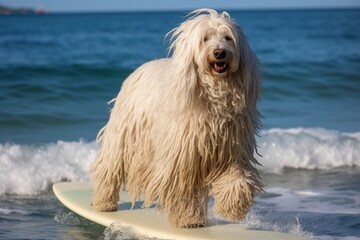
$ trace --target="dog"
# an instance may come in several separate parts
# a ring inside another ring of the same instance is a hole
[[[257,152],[255,137],[261,124],[257,105],[260,94],[261,74],[258,61],[243,32],[227,12],[220,13],[211,9],[199,9],[190,13],[188,19],[170,32],[170,57],[147,62],[134,71],[124,82],[118,96],[114,99],[109,121],[99,132],[97,139],[101,147],[91,168],[94,184],[93,207],[98,211],[116,211],[120,190],[127,190],[134,204],[137,199],[142,198],[144,202],[143,207],[149,207],[155,204],[159,209],[167,212],[171,226],[185,228],[207,226],[207,208],[209,196],[214,198],[214,211],[227,220],[236,221],[244,218],[252,205],[255,193],[262,191],[262,186],[256,166],[259,163],[254,156]]]

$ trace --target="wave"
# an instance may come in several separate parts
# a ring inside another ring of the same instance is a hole
[[[0,183],[0,195],[9,194],[30,195],[39,194],[48,190],[52,183],[64,180],[77,181],[90,181],[89,172],[90,165],[95,157],[98,146],[95,142],[91,142],[87,143],[82,141],[74,142],[69,142],[57,141],[59,142],[43,145],[37,145],[33,146],[29,145],[5,144],[0,144]]]
[[[0,211],[0,215],[9,215],[13,214],[22,215],[29,215],[33,212],[19,209],[7,208],[2,208],[1,206]]]
[[[258,139],[259,149],[259,153],[262,157],[258,160],[263,164],[264,171],[278,172],[285,168],[320,169],[328,170],[334,168],[360,166],[360,132],[346,133],[319,128],[302,128],[280,129],[275,129],[266,130],[261,132],[262,137]]]
[[[40,194],[48,190],[53,183],[64,180],[73,181],[90,181],[89,167],[94,160],[99,146],[95,141],[90,142],[80,141],[71,142],[57,141],[59,142],[40,145],[22,145],[10,143],[0,144],[0,195],[9,194],[29,195]],[[263,156],[257,158],[263,166],[259,167],[260,171],[278,173],[285,168],[321,169],[325,170],[342,167],[360,167],[360,132],[346,133],[317,128],[296,128],[292,129],[275,129],[265,130],[260,133],[261,137],[258,138],[259,150],[259,154]]]

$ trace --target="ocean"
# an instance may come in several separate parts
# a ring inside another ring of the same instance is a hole
[[[148,239],[123,229],[101,227],[67,210],[55,197],[51,189],[53,183],[61,181],[90,181],[89,167],[95,157],[98,146],[95,140],[97,132],[107,122],[110,106],[106,103],[116,96],[124,79],[137,67],[147,61],[167,56],[168,42],[164,37],[166,33],[186,19],[186,11],[175,12],[101,13],[0,16],[0,239]],[[259,169],[266,192],[258,195],[251,211],[241,223],[250,228],[284,232],[323,240],[346,239],[360,239],[360,24],[360,9],[347,10],[228,11],[247,34],[251,45],[261,62],[263,73],[263,87],[260,108],[263,126],[257,138],[259,149]]]

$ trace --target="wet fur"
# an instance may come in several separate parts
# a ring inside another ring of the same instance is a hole
[[[197,227],[206,225],[208,196],[213,195],[215,201],[214,210],[225,218],[231,220],[241,220],[252,205],[255,193],[262,190],[257,171],[254,165],[258,163],[254,157],[256,146],[255,136],[260,124],[257,103],[260,92],[260,73],[257,60],[242,31],[226,12],[221,13],[208,9],[201,9],[191,13],[191,17],[171,32],[171,57],[146,63],[133,72],[126,80],[114,102],[109,121],[99,133],[97,141],[102,145],[92,166],[95,191],[93,199],[94,208],[99,211],[116,211],[119,190],[124,189],[128,191],[134,203],[141,196],[144,200],[144,208],[155,204],[168,213],[169,222],[176,227]],[[218,74],[212,70],[209,61],[213,61],[212,50],[217,47],[225,48],[228,52],[229,70],[224,74]],[[227,34],[227,40],[222,38]]]

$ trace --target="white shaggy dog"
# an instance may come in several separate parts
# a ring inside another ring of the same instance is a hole
[[[243,219],[253,202],[255,192],[263,190],[254,164],[258,163],[254,157],[256,146],[255,136],[260,123],[257,105],[260,89],[260,76],[257,60],[247,41],[246,36],[226,12],[218,14],[215,10],[207,9],[193,11],[190,18],[172,31],[171,44],[172,57],[148,62],[140,67],[126,79],[115,101],[108,123],[99,133],[98,138],[101,148],[92,167],[95,189],[93,200],[93,207],[99,211],[113,211],[117,209],[118,193],[120,189],[127,189],[134,203],[141,196],[144,200],[144,208],[154,204],[167,211],[170,223],[176,227],[198,227],[207,225],[207,206],[209,194],[214,197],[214,210],[229,221]]]

